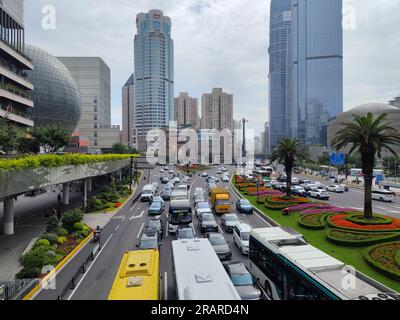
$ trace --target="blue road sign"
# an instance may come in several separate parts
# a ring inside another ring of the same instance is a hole
[[[345,154],[341,153],[332,153],[330,156],[330,161],[331,165],[344,165],[345,163]]]

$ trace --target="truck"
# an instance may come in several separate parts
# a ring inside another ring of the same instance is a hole
[[[215,189],[211,189],[211,196],[210,194],[211,199],[212,207],[215,213],[222,215],[226,213],[230,212],[230,193],[227,189],[221,188],[213,188]]]
[[[152,197],[154,196],[156,192],[156,188],[155,185],[151,184],[149,184],[144,186],[141,195],[141,202],[150,202]]]

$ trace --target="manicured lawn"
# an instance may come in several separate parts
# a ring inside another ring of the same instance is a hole
[[[400,293],[400,283],[385,276],[377,272],[369,265],[368,265],[363,256],[364,252],[366,248],[358,248],[342,246],[328,242],[325,234],[326,230],[311,230],[303,228],[297,223],[298,215],[294,214],[287,216],[283,215],[281,211],[275,211],[269,210],[263,205],[257,204],[257,197],[246,196],[254,206],[261,210],[265,214],[281,225],[293,228],[303,235],[306,240],[312,245],[343,262],[348,265],[352,266],[356,269],[374,279]]]

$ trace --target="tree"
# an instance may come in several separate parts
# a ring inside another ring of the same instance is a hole
[[[18,144],[18,133],[14,126],[13,126],[7,118],[0,118],[0,150],[1,150],[6,153],[11,153],[15,151],[16,151]]]
[[[23,154],[32,153],[36,154],[40,152],[40,145],[37,141],[30,138],[22,137],[18,139],[18,152]]]
[[[68,130],[58,125],[52,125],[48,126],[40,127],[35,127],[32,131],[33,140],[37,142],[43,149],[45,153],[53,153],[68,144],[70,140],[70,134]]]
[[[129,149],[128,148],[125,144],[119,143],[117,143],[112,146],[111,153],[118,154],[127,154]]]
[[[278,163],[284,165],[287,179],[286,192],[287,196],[291,197],[292,193],[291,189],[292,181],[292,172],[296,161],[301,162],[308,159],[308,154],[306,150],[301,147],[300,141],[296,138],[291,139],[289,138],[284,138],[278,142],[277,147],[273,150],[271,158],[271,162],[278,161]]]
[[[338,151],[350,146],[349,155],[358,150],[361,155],[362,171],[364,177],[365,186],[364,199],[364,215],[366,219],[373,219],[372,198],[372,191],[373,171],[375,164],[376,155],[381,158],[382,149],[385,148],[391,152],[395,156],[397,155],[393,148],[394,145],[400,145],[400,133],[395,129],[386,121],[388,115],[385,113],[375,117],[371,112],[365,116],[353,115],[353,121],[349,123],[343,123],[344,128],[338,131],[332,142],[332,147]]]

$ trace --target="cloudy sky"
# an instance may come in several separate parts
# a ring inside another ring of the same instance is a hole
[[[111,69],[112,75],[112,124],[121,124],[121,87],[133,71],[133,40],[136,30],[135,20],[137,13],[157,8],[172,18],[175,47],[175,95],[182,91],[188,91],[192,96],[200,98],[203,93],[210,92],[212,87],[222,87],[226,91],[234,94],[235,119],[248,118],[250,127],[260,132],[268,116],[268,72],[269,10],[270,0],[26,0],[25,11],[27,42],[44,48],[55,56],[101,56]],[[386,102],[400,93],[400,62],[399,58],[400,40],[400,0],[344,0],[344,4],[351,16],[355,14],[344,34],[344,58],[345,110],[366,102]],[[47,30],[42,27],[42,8],[47,5],[53,5],[56,10],[56,30]]]

